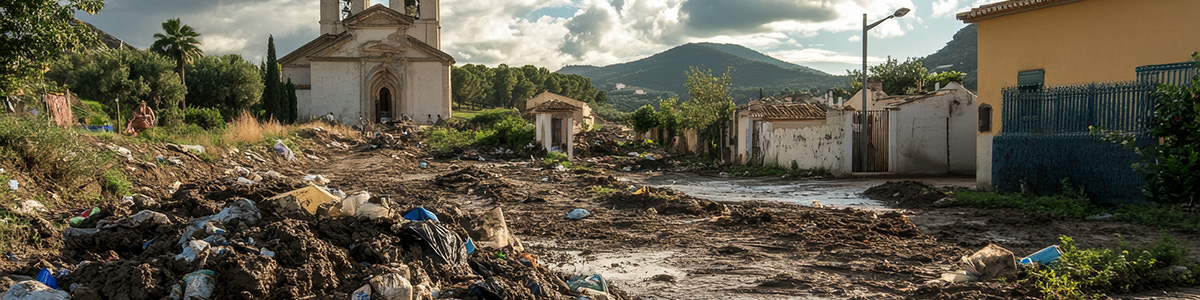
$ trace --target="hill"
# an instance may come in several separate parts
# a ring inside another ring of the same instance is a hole
[[[568,65],[563,67],[555,73],[567,74],[569,75],[574,74],[581,75],[599,68],[601,68],[597,66],[587,65]]]
[[[109,49],[137,49],[112,35],[87,22],[79,22],[86,26],[96,35],[97,39],[100,44],[94,46],[96,47],[105,47]]]
[[[833,87],[848,87],[849,81],[845,76],[836,76],[805,67],[781,61],[758,52],[738,45],[703,43],[692,43],[676,47],[640,60],[587,70],[577,74],[590,78],[598,89],[610,92],[610,102],[622,110],[632,110],[644,102],[651,103],[659,97],[688,94],[684,84],[688,68],[694,66],[704,69],[710,69],[717,75],[732,67],[730,74],[733,79],[732,93],[735,101],[741,103],[758,96],[760,88],[768,95],[787,89],[796,90],[806,90],[817,89],[818,93]],[[617,83],[623,83],[630,89],[642,89],[646,94],[624,97],[623,93],[613,91]],[[573,66],[563,70],[574,72],[584,69]],[[622,103],[630,100],[640,100],[635,103]]]
[[[941,49],[925,58],[924,64],[928,70],[942,72],[940,71],[951,70],[963,72],[967,74],[964,80],[964,86],[973,91],[977,90],[977,28],[975,24],[971,24],[959,30],[949,42]],[[934,70],[940,66],[949,66],[943,69]]]

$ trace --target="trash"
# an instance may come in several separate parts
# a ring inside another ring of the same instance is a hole
[[[421,169],[427,169],[429,167],[428,162],[421,162],[419,166],[420,166]]]
[[[527,253],[523,253],[518,256],[518,261],[530,267],[536,267],[538,266],[537,259],[537,255],[535,255]]]
[[[380,203],[372,203],[368,201],[372,198],[368,192],[363,191],[350,196],[342,200],[342,204],[338,215],[345,216],[363,217],[371,219],[387,218],[392,216],[391,211]]]
[[[8,182],[9,188],[13,191],[17,191],[19,187],[19,182],[15,179],[10,179]]]
[[[447,264],[466,267],[466,259],[467,255],[466,250],[462,245],[462,241],[458,235],[443,226],[437,222],[407,222],[404,226],[416,233],[421,239],[425,241],[430,251],[435,257],[434,261],[441,264]]]
[[[376,276],[369,281],[375,295],[384,300],[407,300],[412,299],[413,292],[413,288],[409,280],[398,274],[394,273],[390,273],[384,275]]]
[[[105,226],[105,228],[109,228],[119,226],[130,228],[138,227],[149,221],[151,224],[160,225],[167,225],[171,224],[170,219],[164,214],[158,212],[147,210],[142,210],[112,225]]]
[[[1017,270],[1015,257],[1012,252],[994,244],[990,244],[981,250],[969,256],[962,256],[960,264],[962,271],[951,274],[944,274],[943,279],[949,278],[956,281],[946,280],[952,282],[962,282],[963,278],[969,281],[985,281],[995,277],[1016,273]],[[967,278],[957,275],[959,274],[963,275]]]
[[[1114,215],[1107,213],[1102,213],[1104,214],[1099,214],[1086,217],[1087,220],[1106,220],[1110,219],[1114,217]]]
[[[640,156],[638,152],[629,152],[628,155],[629,156],[635,157]]]
[[[69,224],[73,227],[79,227],[90,224],[93,219],[92,217],[93,215],[98,216],[101,211],[100,207],[93,207],[92,209],[84,212],[79,215],[79,216],[69,219]]]
[[[476,221],[475,225],[476,229],[474,234],[478,239],[478,246],[502,249],[511,246],[518,252],[525,250],[520,242],[513,236],[508,227],[502,209],[498,207],[490,210],[479,217]]]
[[[9,290],[0,295],[0,299],[5,300],[66,300],[70,299],[70,295],[67,291],[62,291],[51,288],[40,282],[33,280],[27,280],[18,282],[9,288]]]
[[[588,210],[580,208],[576,208],[569,212],[568,216],[567,217],[571,219],[577,220],[585,218],[589,216],[591,216],[591,214]]]
[[[282,140],[278,140],[274,147],[274,152],[279,155],[285,158],[289,161],[295,161],[295,156],[291,149],[286,145],[284,144]]]
[[[323,176],[319,174],[315,175],[306,175],[303,177],[303,181],[310,182],[314,184],[314,185],[323,186],[328,185],[330,181]]]
[[[47,211],[46,207],[39,202],[35,200],[26,200],[20,203],[22,204],[13,211],[23,214],[32,214],[38,212],[43,212]]]
[[[271,251],[266,248],[261,248],[260,250],[260,254],[267,257],[274,258],[275,256],[275,252]]]
[[[967,270],[966,272],[961,270],[954,273],[945,273],[941,275],[941,280],[952,283],[962,283],[972,281],[971,276],[967,274]]]
[[[568,280],[567,283],[568,287],[573,291],[581,292],[582,294],[581,288],[589,289],[602,292],[607,292],[608,283],[607,283],[600,274],[594,274],[589,276],[585,275],[576,276]]]
[[[646,187],[643,187],[632,193],[634,195],[640,195],[647,192]]]
[[[337,202],[341,198],[337,198],[326,190],[318,186],[311,184],[307,187],[291,191],[268,198],[265,200],[276,200],[290,196],[295,199],[298,206],[311,214],[315,214],[319,206],[324,204]]]
[[[248,186],[254,185],[256,182],[253,181],[244,177],[239,177],[236,179],[236,183]]]
[[[179,181],[175,181],[170,187],[169,192],[170,194],[174,194],[175,191],[179,190],[179,189],[182,185],[183,184]]]
[[[958,202],[958,199],[953,197],[944,197],[932,203],[936,207],[948,207],[953,205]]]
[[[193,240],[188,242],[184,247],[182,253],[178,254],[174,259],[178,260],[182,259],[189,263],[191,263],[204,253],[207,252],[210,245],[206,242],[202,240]]]
[[[173,165],[183,165],[183,163],[181,159],[172,157],[173,158],[168,158],[167,161]]]
[[[193,219],[185,230],[180,238],[179,244],[182,245],[186,244],[194,232],[203,230],[208,223],[214,221],[218,222],[225,226],[236,227],[238,224],[253,225],[262,217],[254,201],[242,198],[222,209],[219,213],[204,217]]]
[[[225,229],[220,228],[213,224],[213,222],[209,222],[204,225],[204,230],[206,234],[211,235],[222,235],[226,233]]]
[[[189,145],[181,144],[179,145],[174,145],[177,147],[188,150],[189,151],[200,153],[205,153],[205,149],[203,146],[197,145]],[[172,144],[168,144],[169,148]]]
[[[475,246],[473,240],[469,237],[465,243],[464,242],[464,247],[466,250],[467,254],[472,254],[475,250]]]
[[[439,221],[436,215],[422,207],[418,207],[404,215],[404,219],[412,221],[424,221],[428,220],[435,221]]]
[[[53,289],[58,289],[59,287],[56,278],[52,274],[51,270],[47,268],[43,268],[37,275],[35,278],[38,281]]]
[[[567,169],[567,168],[560,164],[558,165],[556,165],[554,169],[557,171],[561,171],[560,172],[568,170]]]
[[[216,282],[213,271],[209,270],[198,270],[187,275],[182,279],[183,283],[182,287],[178,285],[174,286],[170,296],[171,299],[194,300],[207,300],[211,299]]]
[[[1056,245],[1052,245],[1042,249],[1020,260],[1021,265],[1029,265],[1035,263],[1042,265],[1048,265],[1058,260],[1062,254],[1061,249]]]
[[[367,284],[354,291],[351,295],[350,300],[371,300],[371,288],[370,284]]]

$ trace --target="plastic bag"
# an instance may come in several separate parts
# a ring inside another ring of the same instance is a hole
[[[182,252],[175,257],[176,261],[182,259],[190,263],[194,261],[198,257],[204,253],[208,251],[210,244],[202,240],[193,240],[188,242],[184,247]]]
[[[204,230],[204,226],[210,222],[215,221],[227,226],[233,227],[240,223],[252,226],[261,219],[261,214],[253,201],[243,198],[236,201],[223,209],[218,213],[214,215],[193,219],[185,230],[179,241],[181,245],[187,243],[194,232]]]
[[[412,298],[413,290],[412,286],[408,280],[399,274],[393,273],[377,276],[368,281],[373,289],[373,293],[378,299],[389,300],[409,300]]]
[[[216,282],[213,271],[209,270],[198,270],[187,275],[182,279],[183,283],[182,287],[176,285],[170,296],[171,299],[196,300],[207,300],[211,299]]]
[[[1010,251],[994,244],[989,245],[970,256],[963,256],[961,259],[961,266],[968,276],[975,277],[970,279],[973,280],[985,281],[998,276],[1011,274],[1017,271],[1015,255]]]
[[[567,283],[569,288],[574,291],[579,291],[580,288],[585,288],[603,292],[607,292],[608,283],[598,274],[592,274],[594,275],[586,276],[582,275],[571,278]]]
[[[65,291],[53,289],[40,282],[33,280],[28,280],[15,283],[11,288],[0,296],[0,300],[70,300],[70,294]]]
[[[438,263],[465,267],[467,254],[460,237],[436,222],[409,222],[404,226],[413,231],[426,242],[428,247],[434,255],[434,261]]]
[[[371,285],[367,284],[354,291],[351,295],[350,300],[371,300]]]
[[[588,210],[580,208],[576,208],[569,212],[568,217],[568,218],[577,220],[591,216],[591,214]]]
[[[278,140],[274,147],[275,153],[283,157],[289,161],[295,161],[295,155],[289,147],[284,144],[282,140]]]

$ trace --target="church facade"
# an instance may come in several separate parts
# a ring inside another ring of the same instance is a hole
[[[321,35],[315,39],[283,57],[279,61],[284,79],[290,79],[296,86],[298,112],[301,118],[331,115],[344,124],[355,124],[407,117],[420,124],[434,124],[439,118],[449,119],[451,112],[450,69],[455,60],[440,49],[439,0],[406,0],[389,0],[389,6],[379,4],[368,7],[369,0],[321,0]]]

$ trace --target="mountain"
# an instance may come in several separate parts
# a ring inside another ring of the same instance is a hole
[[[971,24],[959,30],[947,44],[941,49],[925,58],[924,63],[925,67],[931,71],[939,72],[949,70],[959,71],[967,74],[964,80],[964,86],[968,89],[973,91],[977,90],[977,28],[975,24]],[[941,69],[937,69],[941,66],[949,66]]]
[[[555,73],[568,74],[583,74],[596,69],[601,68],[597,66],[587,65],[567,65],[562,68]]]
[[[702,43],[696,43],[699,45],[705,46],[726,52],[746,59],[768,63],[774,65],[788,69],[797,69],[815,74],[827,74],[821,71],[807,67],[783,61],[740,45],[732,44]]]
[[[610,101],[620,109],[629,110],[642,102],[654,102],[659,97],[686,95],[686,72],[693,66],[711,70],[717,77],[731,67],[730,75],[733,80],[732,95],[735,101],[741,103],[758,97],[760,87],[767,96],[785,89],[798,90],[817,90],[817,95],[832,87],[848,87],[850,81],[844,76],[835,76],[809,68],[781,61],[750,49],[738,45],[703,43],[690,43],[635,61],[587,70],[573,66],[560,71],[574,72],[584,70],[577,74],[590,78],[598,89],[609,91]],[[639,99],[638,103],[618,103],[628,99],[623,95]],[[628,87],[622,91],[614,91],[617,82],[624,84]],[[636,89],[645,92],[635,94]]]
[[[96,36],[100,44],[94,45],[96,48],[103,47],[110,49],[137,49],[132,46],[91,24],[86,22],[79,22],[81,23],[89,28]]]

